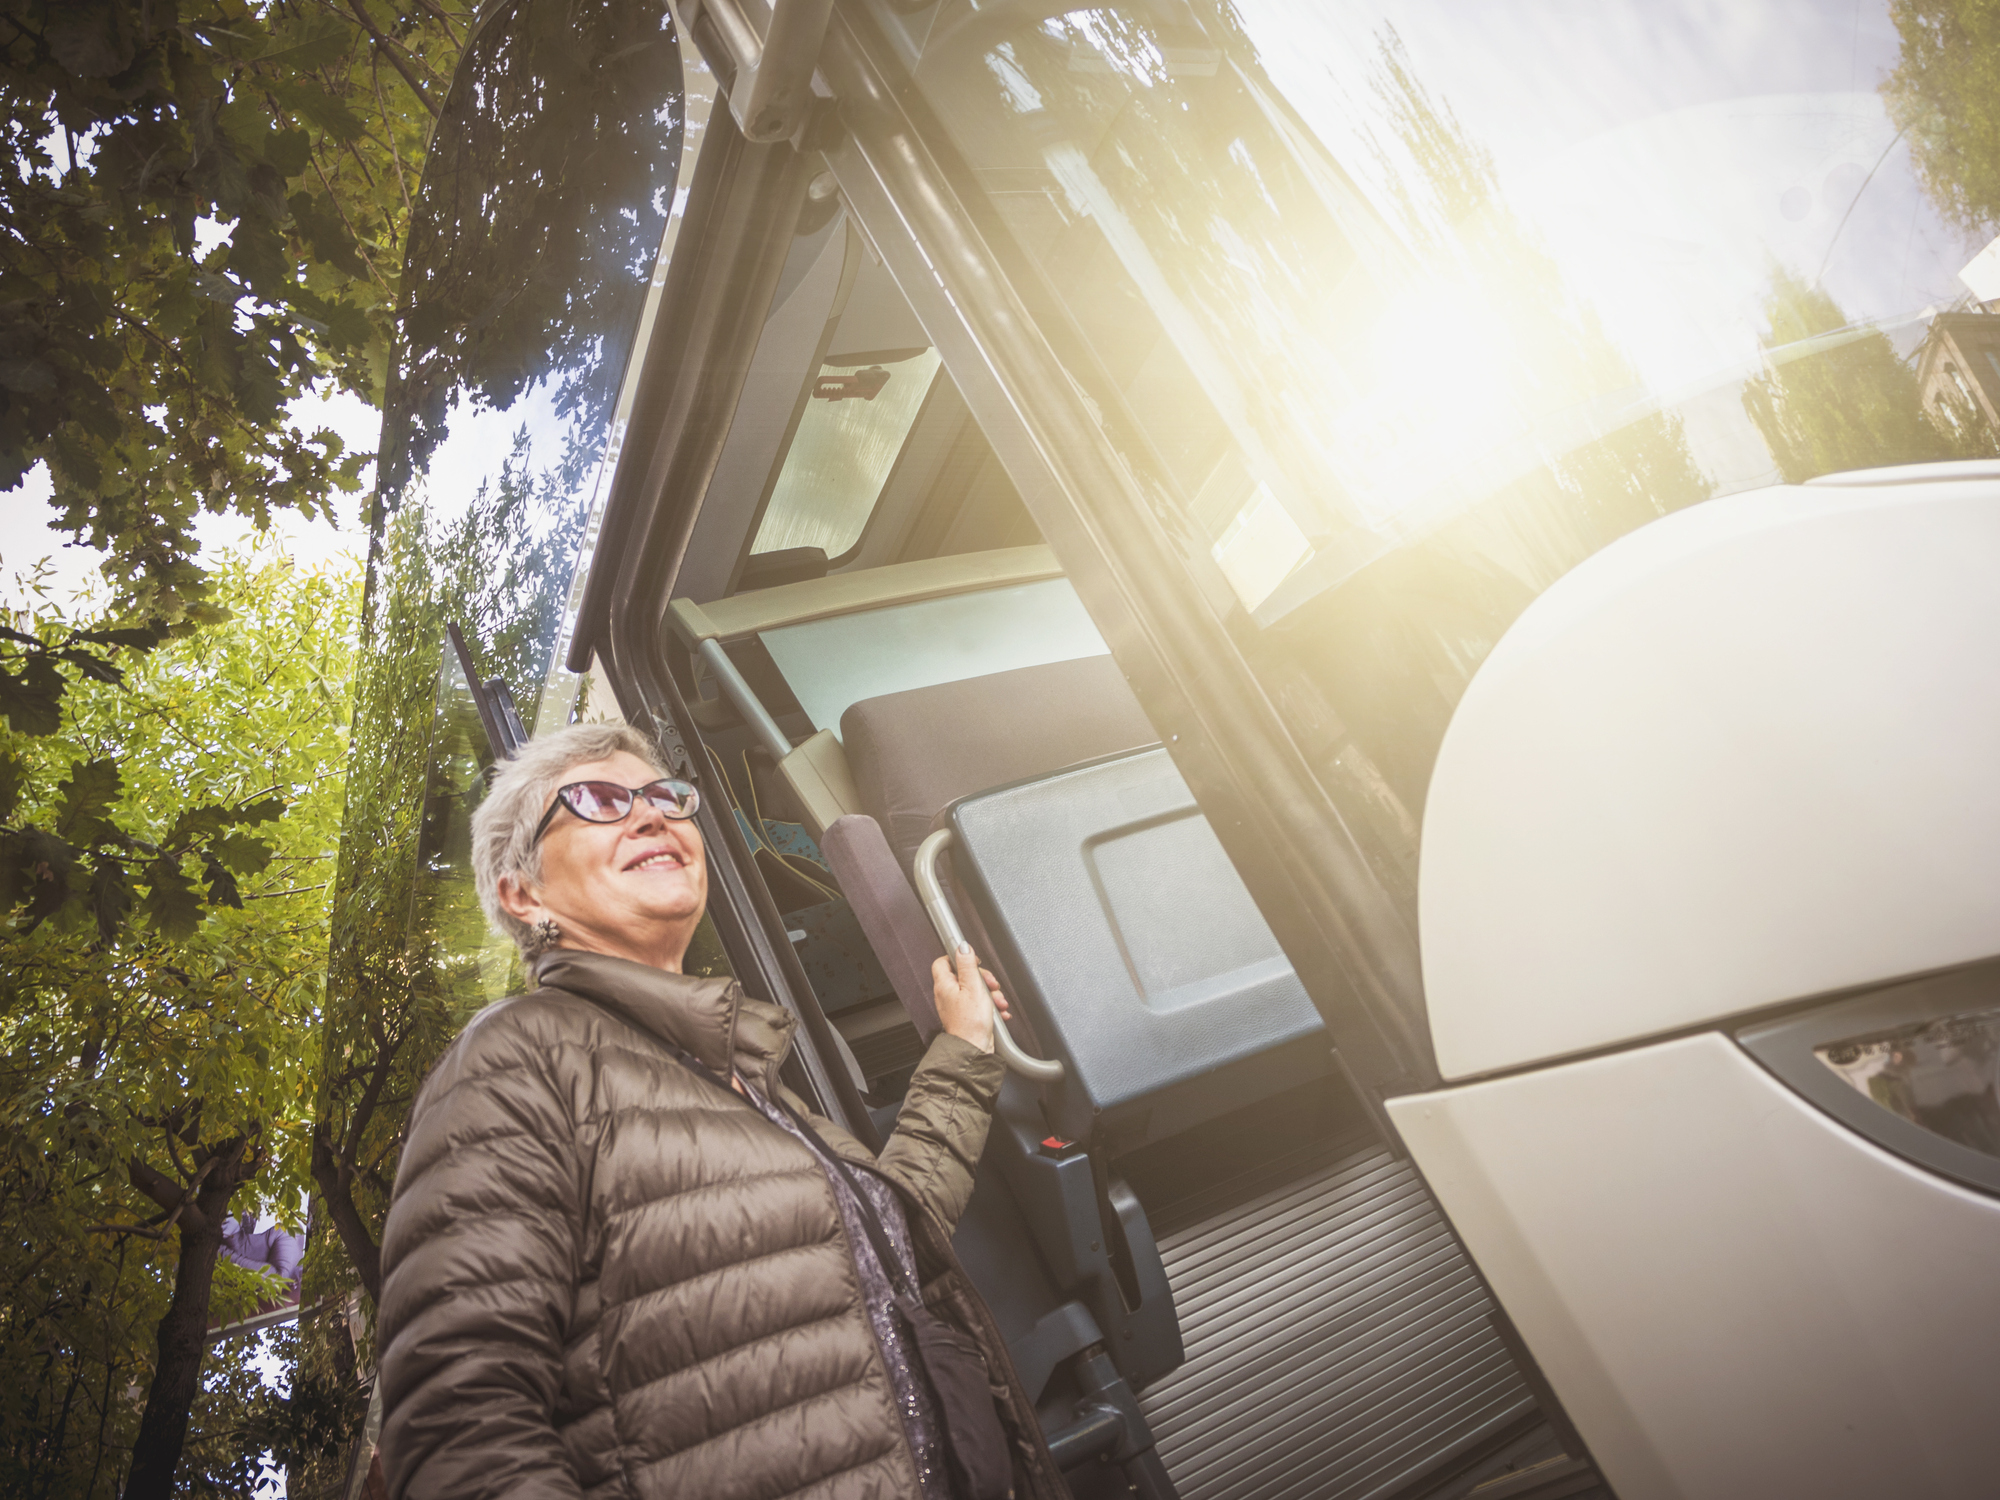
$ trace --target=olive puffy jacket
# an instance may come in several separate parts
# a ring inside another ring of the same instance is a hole
[[[780,1008],[743,997],[733,981],[689,979],[616,958],[557,950],[537,965],[539,989],[480,1011],[436,1066],[415,1103],[385,1231],[378,1347],[383,1404],[380,1449],[391,1496],[425,1500],[569,1498],[917,1497],[916,1473],[832,1190],[811,1152],[740,1099],[696,1077],[652,1039],[666,1038],[724,1077],[731,1066],[754,1088],[803,1108],[777,1080],[795,1024]],[[1016,1449],[1016,1500],[1067,1500],[993,1320],[952,1254],[948,1233],[967,1202],[1002,1071],[998,1060],[943,1034],[929,1047],[878,1164],[908,1208],[927,1303],[984,1349]],[[828,1144],[864,1163],[876,1160],[830,1122],[812,1121]]]

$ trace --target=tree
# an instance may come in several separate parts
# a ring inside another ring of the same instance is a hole
[[[211,1245],[229,1202],[304,1178],[303,1134],[288,1094],[251,1086],[262,1063],[232,1040],[195,1045],[196,1015],[234,1016],[272,971],[247,950],[230,958],[215,947],[270,901],[302,805],[215,791],[199,765],[168,787],[153,786],[159,743],[135,720],[73,754],[81,714],[188,667],[202,640],[237,639],[274,619],[260,595],[255,620],[210,639],[224,608],[194,556],[190,524],[200,511],[327,513],[332,494],[358,488],[367,458],[290,415],[307,389],[344,388],[380,405],[404,301],[398,275],[430,133],[475,10],[472,0],[0,0],[0,123],[13,147],[0,198],[0,487],[45,461],[61,526],[103,551],[119,594],[111,622],[74,630],[47,612],[0,637],[0,709],[10,725],[0,784],[0,904],[24,963],[6,974],[7,1096],[24,1124],[5,1189],[26,1213],[52,1214],[17,1287],[59,1265],[76,1272],[39,1303],[10,1305],[0,1347],[43,1350],[46,1367],[9,1384],[8,1455],[31,1493],[114,1484],[122,1457],[79,1474],[69,1462],[77,1400],[94,1405],[108,1453],[132,1452],[131,1493],[164,1493],[197,1396],[207,1298],[241,1291]],[[272,680],[209,683],[247,727],[284,702],[307,737],[333,720],[291,698]],[[118,1394],[153,1370],[143,1415]],[[114,1215],[107,1199],[137,1192],[152,1206]],[[156,1334],[156,1357],[133,1355],[135,1330]],[[86,1201],[105,1227],[80,1242]],[[331,856],[330,825],[312,857]],[[188,1043],[186,1062],[158,1047]]]
[[[347,453],[331,430],[302,431],[287,413],[288,402],[326,383],[380,403],[396,311],[403,240],[432,120],[472,12],[462,0],[0,0],[0,122],[10,161],[0,172],[0,488],[14,486],[37,461],[48,463],[61,525],[108,555],[107,569],[145,616],[173,623],[200,606],[203,586],[189,527],[198,510],[238,510],[263,524],[275,507],[328,515],[332,492],[357,490],[368,455]]]
[[[549,585],[574,567],[615,398],[673,194],[684,126],[679,51],[663,6],[556,0],[497,12],[464,53],[433,139],[404,269],[404,333],[384,426],[372,570],[334,929],[321,1108],[314,1139],[314,1174],[329,1235],[308,1255],[308,1286],[325,1295],[379,1291],[379,1235],[409,1104],[423,1074],[466,1017],[519,974],[508,944],[495,943],[472,896],[465,825],[481,791],[484,748],[455,664],[440,658],[448,621],[472,640],[481,674],[508,680],[532,724],[558,634],[562,599]],[[514,413],[530,390],[555,409],[558,427],[530,419],[506,451],[480,454],[476,494],[465,504],[465,453],[431,480],[431,460],[470,408]]]
[[[187,1453],[193,1486],[245,1490],[246,1381],[201,1382],[211,1322],[244,1315],[273,1288],[217,1257],[227,1215],[267,1204],[296,1220],[305,1188],[331,874],[341,804],[358,570],[303,575],[269,553],[231,557],[216,574],[214,596],[230,617],[156,646],[114,679],[71,685],[46,733],[10,726],[0,745],[21,786],[17,828],[54,827],[88,843],[94,863],[29,890],[0,931],[0,1209],[12,1231],[0,1247],[7,1310],[0,1322],[0,1489],[10,1494],[168,1496]],[[77,634],[47,607],[12,629],[51,650]],[[151,883],[144,901],[119,894],[119,869]]]
[[[1881,90],[1891,118],[1906,133],[1920,179],[1943,214],[1974,231],[2000,222],[2000,7],[1991,0],[1895,0],[1891,12],[1902,40],[1902,55]]]
[[[1743,406],[1763,436],[1786,482],[1799,483],[1819,475],[1875,466],[1970,457],[1990,450],[1969,425],[1964,436],[1939,428],[1925,409],[1914,369],[1897,354],[1887,335],[1876,329],[1850,327],[1848,315],[1828,293],[1781,266],[1773,269],[1771,290],[1765,302],[1767,373],[1745,383]]]
[[[373,657],[357,683],[357,719],[392,728],[358,746],[350,777],[330,988],[365,1003],[332,1009],[327,1019],[320,1113],[314,1127],[312,1168],[324,1211],[370,1303],[380,1298],[379,1235],[407,1111],[424,1072],[459,1026],[492,992],[481,964],[494,962],[491,935],[463,876],[469,869],[469,816],[483,785],[484,745],[455,665],[420,650],[396,649]],[[370,639],[394,642],[442,640],[445,622],[454,621],[491,647],[479,670],[525,687],[559,605],[541,581],[575,555],[581,518],[538,535],[547,490],[563,490],[575,482],[567,463],[537,468],[523,432],[496,486],[481,491],[463,516],[439,525],[416,506],[397,513],[385,526],[367,629]]]

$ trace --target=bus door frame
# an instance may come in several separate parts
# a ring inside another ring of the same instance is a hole
[[[1416,934],[1378,878],[1160,518],[1148,490],[1174,492],[1167,474],[1136,475],[1106,438],[1106,415],[1132,433],[1138,425],[1109,381],[1083,391],[1049,335],[1060,338],[1080,370],[1094,364],[1087,343],[1037,269],[995,253],[1010,237],[975,191],[959,191],[971,178],[858,0],[838,0],[819,70],[838,102],[843,132],[824,155],[854,219],[898,284],[1067,574],[1327,1025],[1335,1059],[1392,1152],[1409,1156],[1381,1101],[1439,1083],[1424,1010]],[[1441,1221],[1492,1302],[1490,1318],[1546,1420],[1572,1457],[1588,1456],[1580,1433],[1426,1181]]]
[[[1403,1149],[1379,1102],[1439,1082],[1424,1014],[1416,935],[1337,811],[1158,514],[1155,494],[1174,491],[1168,475],[1135,473],[1106,439],[1105,417],[1137,429],[1109,383],[1086,394],[1070,372],[1091,363],[1084,339],[1036,269],[994,249],[1010,239],[976,191],[960,191],[972,178],[902,73],[893,48],[855,0],[841,0],[829,27],[819,71],[837,102],[843,132],[824,154],[850,210],[907,299],[1069,577],[1327,1024],[1337,1057],[1394,1150]]]
[[[703,498],[724,443],[791,244],[814,164],[788,142],[747,142],[726,109],[712,112],[676,250],[668,267],[657,326],[645,350],[624,454],[614,475],[569,657],[571,670],[588,670],[594,652],[628,721],[653,735],[673,772],[707,790],[696,821],[709,852],[710,910],[733,972],[751,993],[761,992],[798,1018],[811,1044],[793,1052],[820,1110],[874,1150],[882,1143],[808,980],[747,842],[685,726],[695,723],[664,654],[666,606]]]
[[[626,450],[612,479],[567,664],[582,672],[598,657],[628,720],[652,731],[675,773],[714,785],[679,726],[695,723],[666,659],[666,606],[776,290],[808,183],[824,158],[855,221],[902,291],[1077,591],[1328,1026],[1335,1057],[1392,1150],[1407,1155],[1380,1101],[1438,1084],[1425,1016],[1415,933],[1380,882],[1154,508],[1167,476],[1135,473],[1105,435],[1104,414],[1135,427],[1114,390],[1080,388],[1053,340],[1088,368],[1088,348],[1038,271],[995,252],[1008,238],[923,106],[860,0],[836,0],[814,87],[823,102],[795,142],[748,143],[726,110],[714,112],[639,381]],[[796,1053],[823,1108],[874,1149],[881,1142],[738,826],[708,799],[697,822],[711,850],[711,909],[735,973],[801,1018],[810,1044]],[[1493,1316],[1541,1406],[1574,1454],[1583,1446],[1496,1297]],[[725,55],[701,48],[727,84]]]
[[[856,0],[840,0],[828,28],[817,77],[832,97],[802,129],[812,140],[749,143],[726,110],[713,113],[663,298],[581,608],[569,666],[583,671],[596,648],[627,718],[653,731],[677,773],[711,784],[680,727],[694,722],[664,657],[664,609],[722,446],[821,150],[852,216],[905,296],[1071,580],[1327,1024],[1336,1057],[1394,1150],[1403,1149],[1379,1101],[1438,1083],[1423,1011],[1415,934],[1368,862],[1156,512],[1156,494],[1173,490],[1164,473],[1137,474],[1106,438],[1102,413],[1126,417],[1114,390],[1081,390],[1069,366],[1087,367],[1087,346],[1037,272],[995,251],[1008,240],[948,144],[900,73],[893,49]],[[816,1093],[865,1141],[876,1135],[776,910],[735,821],[706,806],[699,822],[706,840],[728,856],[711,862],[717,926],[735,972],[758,977],[802,1020],[813,1045],[801,1053]],[[727,69],[728,58],[703,47],[712,67]]]

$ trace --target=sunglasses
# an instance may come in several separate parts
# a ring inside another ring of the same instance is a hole
[[[538,843],[558,811],[566,808],[583,821],[607,825],[625,819],[641,799],[669,820],[681,821],[694,817],[700,805],[699,791],[686,781],[666,777],[637,788],[629,788],[614,782],[599,780],[578,781],[558,787],[554,800],[535,830],[530,845]]]

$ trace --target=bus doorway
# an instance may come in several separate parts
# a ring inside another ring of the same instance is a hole
[[[860,209],[834,152],[804,164],[743,143],[710,208],[718,225],[748,222],[753,191],[772,207],[764,240],[715,252],[715,284],[667,285],[691,309],[738,296],[769,298],[758,324],[694,329],[634,408],[653,448],[626,458],[590,571],[570,662],[608,675],[628,716],[671,725],[681,763],[716,791],[716,843],[733,851],[745,891],[740,952],[771,955],[760,980],[791,999],[822,1051],[830,1087],[860,1121],[886,1124],[930,1033],[928,963],[961,930],[996,964],[1021,1009],[1000,1116],[959,1248],[993,1304],[1079,1493],[1373,1495],[1451,1493],[1547,1464],[1538,1482],[1588,1489],[1593,1472],[1533,1369],[1348,1062],[1182,772],[1179,731],[1158,721],[1027,492],[1043,478],[1012,462],[1019,427],[996,422],[897,264],[917,247]]]
[[[1760,3],[1723,29],[1700,6],[1609,4],[1558,25],[1539,7],[1138,0],[1123,6],[850,0],[763,16],[704,0],[674,22],[721,90],[681,181],[652,196],[672,222],[603,402],[563,566],[524,570],[549,628],[507,661],[531,723],[617,712],[700,784],[716,876],[712,961],[800,1017],[799,1088],[865,1138],[889,1120],[930,1027],[921,974],[958,932],[999,963],[1018,1008],[1007,1089],[959,1250],[994,1306],[1076,1493],[1254,1497],[1770,1494],[1811,1473],[1816,1493],[1975,1495],[1993,1450],[1964,1393],[1990,1389],[1990,1127],[1991,791],[1968,769],[1995,741],[1969,659],[1995,634],[1965,560],[1990,556],[1996,435],[1980,373],[1993,312],[1958,279],[1982,251],[1911,154],[1929,120],[1895,10]],[[1619,612],[1671,576],[1678,610]]]

